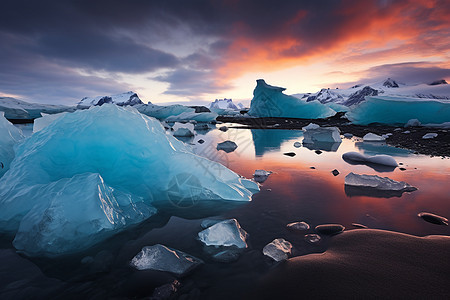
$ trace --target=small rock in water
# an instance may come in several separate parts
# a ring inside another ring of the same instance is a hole
[[[263,254],[269,257],[278,262],[279,261],[286,260],[291,253],[292,248],[292,244],[289,242],[281,238],[279,238],[274,240],[263,248]]]
[[[311,227],[306,222],[302,221],[300,222],[295,222],[287,224],[287,226],[286,227],[291,230],[302,231],[307,230]]]
[[[271,192],[273,190],[269,188],[265,190],[269,191],[267,192]]]
[[[199,259],[177,250],[169,248],[163,245],[157,244],[156,245],[144,247],[141,252],[136,255],[131,261],[131,265],[140,270],[149,270],[147,269],[170,272],[180,276],[185,274],[193,269],[203,262]]]
[[[198,123],[194,125],[194,130],[208,130],[209,128],[208,124],[204,123]]]
[[[408,130],[406,131],[404,131],[403,134],[409,134],[411,132]]]
[[[232,141],[224,141],[226,142],[218,143],[217,148],[217,150],[222,150],[226,152],[227,153],[233,152],[237,147],[236,143],[235,143]]]
[[[236,251],[230,250],[225,250],[217,253],[212,256],[212,259],[219,262],[227,263],[235,261],[239,259],[240,253]]]
[[[335,176],[339,175],[341,173],[336,169],[335,169],[332,171],[330,172]]]
[[[315,153],[319,155],[323,152],[320,150],[315,150]]]
[[[299,142],[295,142],[294,145],[294,147],[299,148],[303,145]]]
[[[287,152],[282,154],[284,154],[284,155],[292,157],[296,155],[294,152]]]
[[[178,128],[173,134],[174,136],[181,137],[189,137],[194,136],[194,134],[189,128],[185,128],[181,127],[182,128]]]
[[[202,143],[206,142],[202,139],[198,140],[199,145],[200,144],[204,144]]]
[[[406,168],[400,167],[399,170],[404,171],[406,170]]]
[[[308,234],[304,236],[305,240],[308,242],[313,244],[316,243],[320,242],[321,238],[318,234]]]
[[[345,227],[339,224],[322,224],[324,225],[319,225],[315,227],[315,231],[321,234],[328,235],[334,235],[340,233],[344,231]]]
[[[372,133],[368,133],[363,137],[363,141],[368,142],[380,142],[385,141],[385,138],[376,134]]]
[[[343,135],[344,137],[349,139],[353,137],[353,134],[349,133],[344,133]]]
[[[422,212],[418,214],[418,218],[419,217],[428,222],[439,225],[443,225],[448,226],[448,219],[444,217],[435,214],[424,212]]]
[[[369,228],[367,226],[357,223],[352,223],[351,225],[357,228],[365,229]]]
[[[431,139],[436,137],[439,135],[436,133],[429,133],[425,134],[422,138],[423,139]]]
[[[220,222],[198,233],[198,236],[201,242],[208,246],[223,246],[227,247],[231,246],[235,246],[239,248],[247,248],[246,238],[248,238],[248,234],[240,225],[236,219],[228,219]]]
[[[226,132],[228,129],[228,127],[226,126],[222,126],[218,128],[220,129],[218,130],[224,131],[222,132]]]
[[[155,289],[152,295],[152,299],[158,299],[162,300],[164,299],[168,299],[176,293],[181,285],[181,283],[177,280],[175,280],[171,283],[169,283],[156,288]]]
[[[313,166],[311,167],[309,168],[311,169],[317,169]]]
[[[271,171],[259,170],[255,170],[255,173],[252,175],[254,176],[254,180],[259,183],[262,183],[266,181],[270,174],[272,174],[272,172]]]

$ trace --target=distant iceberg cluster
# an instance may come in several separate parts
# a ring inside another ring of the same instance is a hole
[[[31,255],[55,256],[85,249],[133,224],[143,221],[157,212],[153,205],[159,203],[177,202],[181,200],[199,201],[206,200],[250,201],[253,193],[260,190],[255,182],[245,179],[220,164],[194,154],[185,144],[168,134],[158,120],[145,116],[133,108],[106,104],[48,119],[42,125],[40,130],[18,144],[22,138],[19,133],[15,134],[15,156],[8,171],[0,179],[0,230],[15,234],[14,245],[17,249]],[[15,128],[4,119],[0,118],[0,127],[9,124],[8,130]]]

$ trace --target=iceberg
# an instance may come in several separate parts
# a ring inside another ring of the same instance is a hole
[[[0,112],[0,177],[2,177],[10,167],[10,164],[14,157],[15,156],[14,147],[17,143],[24,139],[22,132],[7,120],[4,116],[4,112]]]
[[[143,104],[143,103],[135,92],[129,91],[129,92],[108,96],[85,97],[77,104],[77,109],[86,109],[92,106],[100,106],[107,103],[114,104],[121,106],[134,105]]]
[[[380,190],[393,191],[401,191],[412,192],[418,189],[414,187],[405,182],[401,181],[396,181],[387,177],[380,177],[376,175],[361,175],[350,172],[345,178],[345,185],[360,187],[364,187],[376,189]]]
[[[178,137],[189,137],[194,136],[194,133],[188,128],[178,128],[173,134],[173,136]]]
[[[181,276],[186,274],[198,266],[203,263],[203,261],[181,251],[170,248],[160,244],[156,244],[156,245],[144,247],[131,261],[132,266],[139,270],[155,270],[169,272]]]
[[[239,110],[240,108],[233,103],[232,99],[228,99],[224,98],[226,99],[216,99],[215,101],[210,103],[209,108],[212,109],[234,110]]]
[[[246,241],[248,237],[248,233],[242,228],[236,219],[228,219],[215,224],[208,228],[198,233],[198,236],[201,242],[208,246],[215,246],[217,247],[222,246],[229,247],[233,246],[239,248],[247,248],[247,244]]]
[[[171,203],[180,199],[195,200],[215,200],[250,201],[253,193],[260,190],[255,182],[245,179],[220,164],[196,155],[183,143],[166,133],[159,121],[141,114],[134,108],[107,104],[63,115],[19,144],[15,150],[15,156],[8,171],[0,179],[0,231],[14,233],[19,230],[17,244],[26,253],[51,256],[63,254],[89,247],[90,241],[99,243],[104,237],[102,232],[110,230],[115,233],[123,229],[135,220],[142,220],[154,214],[153,203]],[[83,232],[79,234],[68,234],[60,230],[58,224],[65,220],[70,223],[67,228]],[[103,207],[101,211],[86,211],[82,219],[78,220],[80,208],[95,205]],[[64,248],[51,248],[52,239],[65,241]],[[39,234],[44,233],[52,238],[39,240],[32,235],[40,228]],[[104,230],[95,230],[107,220],[112,224]],[[51,225],[43,228],[43,223]],[[78,188],[80,193],[73,192]],[[78,227],[74,224],[85,224]],[[78,210],[71,206],[79,206]]]
[[[61,113],[53,114],[49,114],[41,113],[42,117],[35,119],[33,123],[33,133],[35,133],[41,130],[46,127],[54,121],[62,116],[68,112],[63,112]]]
[[[385,141],[386,138],[373,133],[367,133],[367,134],[363,136],[363,141],[368,142],[381,142]]]
[[[291,255],[292,245],[291,243],[281,238],[277,238],[279,239],[274,239],[271,243],[267,244],[263,249],[263,253],[264,255],[269,257],[278,262],[281,261],[288,259],[289,255]]]
[[[394,158],[388,155],[381,155],[369,156],[361,154],[357,152],[347,152],[342,155],[343,160],[352,164],[360,164],[358,163],[367,164],[376,164],[394,168],[398,166],[398,165]]]
[[[75,107],[71,107],[62,105],[56,105],[33,103],[29,103],[24,101],[9,97],[0,97],[0,111],[4,111],[4,118],[11,119],[30,120],[41,117],[41,113],[53,114],[60,113],[66,111],[75,111]]]
[[[335,111],[325,105],[322,104],[318,101],[307,102],[292,96],[290,96],[283,94],[284,88],[272,86],[268,85],[263,79],[259,79],[253,93],[253,98],[251,101],[250,110],[248,111],[248,115],[258,117],[285,117],[310,119],[325,118],[335,115]]]
[[[166,118],[166,121],[169,122],[192,121],[203,122],[205,123],[215,121],[218,115],[216,113],[210,112],[194,113],[196,112],[184,112],[182,113],[177,115],[173,115]]]
[[[308,128],[311,124],[303,128],[303,133],[304,137],[303,144],[312,144],[317,142],[332,143],[338,143],[342,142],[340,136],[340,132],[339,128],[335,127],[326,127]]]
[[[150,104],[142,104],[133,106],[140,112],[148,116],[156,118],[160,120],[163,120],[171,116],[175,116],[179,115],[183,113],[194,113],[196,109],[181,105],[177,105],[161,106],[149,103]]]
[[[353,123],[359,125],[367,125],[373,123],[377,123],[393,125],[397,124],[402,125],[407,124],[410,119],[417,119],[421,124],[432,123],[442,123],[450,121],[450,101],[446,100],[415,98],[410,98],[379,96],[371,96],[365,101],[346,114],[347,118]]]

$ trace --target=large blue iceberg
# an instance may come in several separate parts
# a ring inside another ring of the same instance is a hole
[[[355,124],[362,125],[367,125],[373,123],[377,123],[395,125],[401,125],[405,124],[412,119],[418,119],[422,124],[427,123],[442,123],[450,121],[450,101],[446,100],[392,97],[382,96],[366,97],[366,101],[362,103],[346,114],[347,118]]]
[[[4,112],[0,112],[0,178],[8,170],[11,162],[15,156],[14,151],[14,146],[20,141],[24,138],[22,132],[7,120],[4,116]]]
[[[254,97],[251,101],[250,109],[247,113],[251,116],[260,117],[275,117],[298,118],[311,119],[326,118],[334,115],[337,113],[327,106],[317,101],[307,102],[292,96],[290,96],[283,94],[284,88],[272,86],[268,85],[263,79],[259,79],[253,93]]]
[[[66,114],[54,120],[41,130],[19,144],[9,170],[0,179],[0,231],[16,234],[13,246],[29,255],[55,256],[82,250],[123,229],[129,225],[142,221],[156,213],[155,203],[177,203],[182,200],[211,200],[250,201],[252,194],[258,190],[257,184],[238,175],[220,164],[196,155],[183,143],[166,133],[159,121],[141,114],[134,108],[106,104],[102,106],[94,106],[87,110]]]

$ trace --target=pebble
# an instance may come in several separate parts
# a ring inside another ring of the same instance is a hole
[[[294,157],[296,154],[293,152],[285,152],[287,153],[282,153],[287,156]]]
[[[336,169],[335,169],[332,171],[330,172],[335,176],[339,175],[341,173]]]
[[[444,217],[435,214],[424,212],[422,212],[418,214],[418,218],[419,217],[428,222],[439,225],[443,225],[448,226],[448,219]]]
[[[321,238],[318,234],[308,234],[304,236],[305,240],[308,242],[313,244],[316,243],[320,242]]]
[[[302,230],[307,230],[311,227],[306,222],[302,221],[300,222],[296,222],[290,223],[286,225],[287,229],[293,230],[304,231]]]

